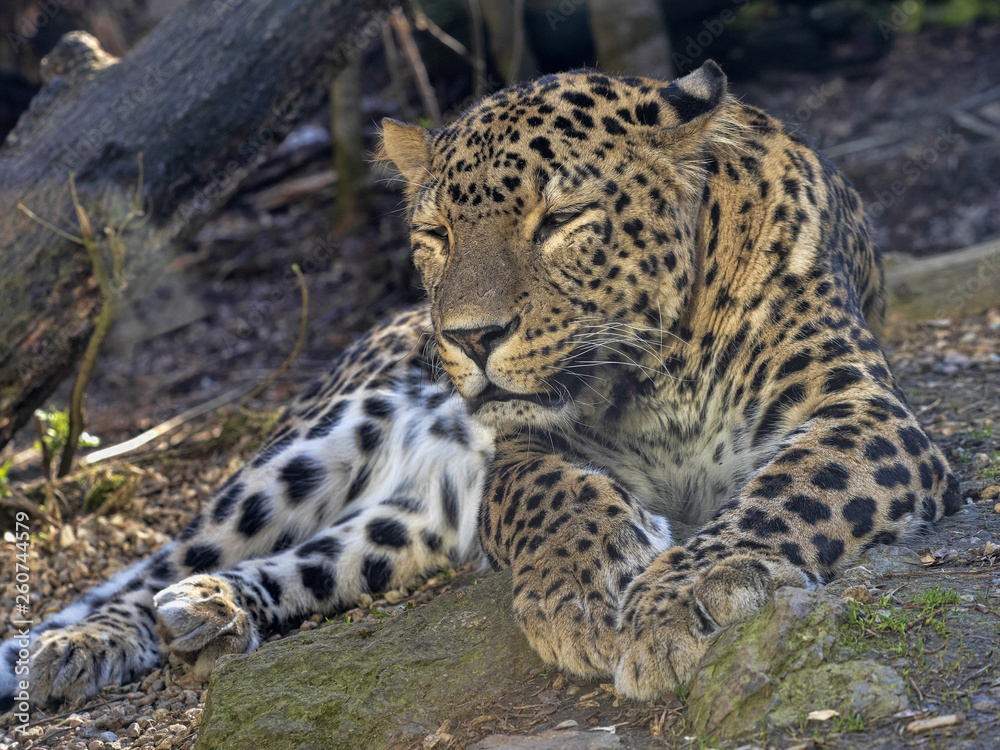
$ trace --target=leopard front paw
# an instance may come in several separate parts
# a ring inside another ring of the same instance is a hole
[[[33,646],[30,665],[31,699],[39,705],[59,700],[76,700],[97,694],[105,685],[131,682],[154,667],[158,661],[158,651],[154,643],[132,643],[126,634],[98,623],[84,621],[78,624],[44,632]]]
[[[803,586],[808,582],[798,569],[784,562],[749,554],[733,555],[703,570],[692,569],[687,563],[688,555],[677,547],[665,552],[640,576],[634,580],[627,592],[620,622],[619,657],[615,678],[616,689],[632,698],[649,699],[676,688],[693,676],[705,653],[720,631],[732,624],[749,618],[763,607],[777,588],[784,585]]]
[[[245,653],[253,650],[262,642],[248,612],[239,605],[234,588],[227,580],[209,575],[194,575],[164,589],[155,596],[156,629],[167,653],[174,653],[187,663],[194,665],[194,671],[198,676],[207,677],[211,672],[217,659],[226,654]]]
[[[569,570],[558,569],[545,579],[540,576],[529,574],[515,577],[514,616],[532,648],[546,661],[579,676],[592,677],[606,675],[613,669],[615,661],[615,603],[612,596],[602,592],[596,587],[583,585]]]

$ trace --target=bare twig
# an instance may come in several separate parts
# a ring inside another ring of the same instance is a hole
[[[82,403],[102,345],[116,316],[118,307],[118,294],[107,271],[89,218],[80,201],[75,182],[75,173],[69,175],[70,192],[81,234],[74,236],[38,216],[21,203],[17,207],[36,222],[67,240],[83,246],[88,256],[102,295],[102,306],[94,321],[94,328],[83,356],[74,386],[68,411],[69,426],[68,437],[61,456],[57,476],[62,477],[69,473],[84,427]],[[141,152],[138,156],[138,177],[136,191],[128,212],[116,228],[105,227],[104,232],[112,252],[112,267],[115,280],[120,288],[123,284],[123,272],[125,247],[121,236],[132,219],[142,216],[143,159]],[[47,480],[51,482],[51,458],[40,423],[36,420],[43,452],[43,464]]]
[[[953,108],[948,112],[949,116],[958,127],[989,139],[996,139],[1000,138],[1000,128],[977,115],[959,108]]]
[[[525,0],[513,0],[513,39],[510,70],[507,83],[514,83],[518,77],[523,63],[525,35]]]
[[[130,209],[117,228],[106,227],[105,231],[112,253],[113,274],[119,292],[124,290],[124,264],[125,248],[122,236],[129,223],[134,219],[144,216],[142,193],[144,174],[143,152],[139,152],[137,156],[138,164],[138,175],[135,195],[131,204]]]
[[[252,388],[248,385],[243,385],[206,402],[187,410],[179,415],[123,443],[93,452],[81,458],[80,463],[85,466],[90,465],[131,452],[159,437],[169,433],[186,423],[200,416],[235,400],[241,397]]]
[[[95,320],[95,326],[84,353],[73,389],[68,412],[69,420],[69,434],[59,463],[58,476],[62,477],[69,473],[84,427],[82,404],[88,383],[96,365],[101,346],[117,313],[117,296],[113,289],[88,217],[79,200],[75,184],[75,174],[70,172],[69,181],[73,203],[80,226],[84,247],[89,257],[102,294],[102,307]]]
[[[901,131],[892,132],[870,136],[824,148],[823,151],[832,158],[836,158],[878,147],[892,145],[906,139],[907,134]]]
[[[951,575],[977,577],[991,575],[1000,571],[1000,566],[997,566],[975,570],[965,570],[953,569],[931,568],[913,571],[895,572],[889,573],[882,576],[884,578],[933,576],[937,577]]]
[[[474,96],[478,99],[486,94],[486,65],[484,23],[479,0],[468,0],[473,49],[474,87]]]
[[[51,467],[52,456],[50,447],[46,440],[46,430],[37,413],[33,417],[33,422],[35,427],[39,442],[42,459],[43,476],[48,483],[52,482]]]
[[[957,106],[963,109],[976,109],[995,100],[1000,99],[1000,85],[996,85],[983,92],[972,96],[960,102]]]
[[[406,95],[401,64],[397,47],[391,28],[387,25],[382,25],[381,30],[383,41],[383,48],[385,52],[387,66],[394,95],[404,118],[409,121],[415,120],[416,116],[409,104]]]
[[[396,9],[391,16],[391,24],[399,40],[404,54],[416,79],[425,114],[435,126],[442,122],[441,112],[425,66],[420,55],[419,50],[413,37],[410,24],[401,9]]]
[[[18,203],[17,208],[39,224],[62,237],[77,244],[84,245],[84,240],[78,236],[70,234],[51,223],[38,216],[22,203]]]
[[[79,707],[74,710],[68,711],[64,713],[49,716],[33,721],[27,725],[29,728],[44,725],[48,723],[70,717],[81,710]],[[100,699],[107,704],[115,703],[126,700],[128,697],[126,694],[109,699]],[[53,735],[51,734],[45,737],[48,741]]]
[[[471,65],[472,58],[467,48],[459,41],[447,33],[430,18],[423,10],[418,0],[409,0],[414,19],[414,24],[418,30],[427,31],[439,41],[460,56]]]
[[[12,487],[10,496],[0,498],[0,506],[8,507],[24,511],[36,517],[58,529],[63,525],[60,520],[46,512],[38,505]],[[59,506],[53,503],[55,507]]]

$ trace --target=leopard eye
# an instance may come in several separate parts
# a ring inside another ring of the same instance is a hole
[[[434,236],[444,240],[447,240],[449,236],[448,229],[443,226],[432,226],[422,230]]]
[[[535,233],[535,241],[540,244],[545,242],[558,228],[567,224],[582,214],[582,210],[574,208],[556,211],[545,216],[540,223]]]

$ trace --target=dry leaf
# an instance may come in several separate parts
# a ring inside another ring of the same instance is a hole
[[[578,722],[572,719],[568,719],[557,724],[554,728],[556,730],[561,730],[576,727],[578,726]]]
[[[807,717],[807,720],[817,722],[824,722],[840,715],[838,711],[830,709],[823,710],[818,710],[810,712]]]
[[[1000,551],[1000,546],[994,544],[990,541],[987,541],[984,547],[983,551],[985,555],[990,555],[995,554],[999,549]]]
[[[984,500],[995,499],[1000,499],[1000,485],[992,485],[987,487],[982,491],[981,496]]]
[[[913,721],[906,725],[905,731],[916,734],[947,726],[957,725],[963,722],[965,718],[963,714],[949,714],[926,719]]]

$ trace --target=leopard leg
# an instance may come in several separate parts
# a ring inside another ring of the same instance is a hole
[[[499,441],[480,510],[480,538],[487,557],[495,568],[511,567],[513,572],[514,616],[530,643],[544,659],[583,677],[612,674],[616,663],[616,629],[621,596],[630,581],[672,542],[666,520],[649,512],[641,502],[611,477],[576,463],[553,450],[559,438],[535,434],[533,438],[514,436]]]
[[[373,333],[348,350],[328,379],[306,390],[267,445],[217,492],[177,540],[32,630],[31,658],[32,698],[39,702],[92,695],[111,682],[132,680],[155,666],[160,656],[154,595],[190,576],[237,568],[250,558],[283,559],[325,529],[334,529],[344,547],[355,549],[350,535],[358,535],[357,544],[379,547],[376,521],[383,518],[387,528],[382,538],[392,541],[396,522],[403,525],[412,544],[409,562],[392,562],[393,575],[382,577],[362,564],[376,553],[346,556],[340,564],[338,594],[330,601],[349,603],[358,592],[402,584],[442,561],[477,555],[476,522],[484,465],[492,450],[492,437],[468,421],[463,402],[446,383],[438,382],[422,356],[427,315],[409,313]],[[195,643],[191,619],[206,609],[192,596],[162,596],[165,614],[158,619],[179,652],[199,654],[203,649],[182,650],[179,643]],[[257,580],[242,574],[230,576],[228,598],[254,614],[253,599],[263,600]],[[0,646],[0,656],[8,667],[0,675],[0,703],[14,694],[19,642],[13,638]],[[241,620],[234,622],[227,650],[250,649],[262,637]],[[208,624],[199,637],[208,642],[222,643]],[[254,624],[262,634],[274,623],[265,618]],[[393,512],[393,503],[405,503],[410,510]],[[392,560],[392,544],[387,545],[385,560]]]
[[[157,630],[166,649],[195,665],[196,673],[207,676],[219,655],[252,651],[271,633],[283,631],[311,613],[329,614],[352,606],[364,594],[377,594],[393,587],[406,586],[449,565],[457,565],[478,554],[473,533],[481,493],[482,463],[459,466],[452,457],[445,480],[426,487],[410,486],[408,495],[374,496],[329,528],[277,555],[242,562],[230,569],[189,577],[159,592],[155,597]],[[466,478],[461,482],[452,479],[456,470]],[[448,512],[458,513],[449,520]]]
[[[831,389],[829,379],[825,390],[836,392],[807,404],[807,420],[780,443],[769,462],[754,473],[738,495],[720,509],[713,520],[683,546],[665,550],[625,593],[621,622],[621,656],[616,672],[616,687],[630,697],[651,698],[689,679],[714,636],[724,628],[754,615],[780,586],[814,587],[829,581],[874,545],[894,543],[927,527],[944,514],[956,512],[960,504],[959,485],[940,452],[893,389],[862,381],[844,389]],[[854,379],[839,374],[835,384]]]

